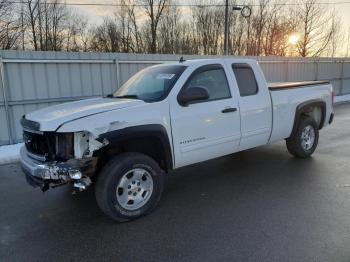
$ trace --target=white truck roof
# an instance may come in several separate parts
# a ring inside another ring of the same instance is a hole
[[[196,65],[197,66],[209,64],[218,63],[228,62],[231,63],[249,63],[247,64],[257,63],[257,61],[253,59],[243,58],[217,58],[213,59],[200,59],[186,60],[183,62],[176,62],[172,64],[180,63],[187,66],[192,66]]]

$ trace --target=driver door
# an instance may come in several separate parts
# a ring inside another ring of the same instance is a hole
[[[235,152],[238,150],[241,135],[240,132],[240,120],[238,102],[232,95],[232,88],[229,83],[224,65],[220,64],[202,66],[193,71],[178,94],[178,97],[181,96],[181,92],[187,88],[196,87],[203,87],[207,89],[209,94],[209,99],[202,101],[197,101],[185,106],[181,106],[177,101],[173,101],[170,105],[170,110],[173,140],[175,155],[175,166],[179,167],[203,161]]]

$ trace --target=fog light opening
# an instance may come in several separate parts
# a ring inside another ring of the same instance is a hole
[[[69,170],[68,173],[71,179],[78,180],[82,178],[82,173],[78,170]]]

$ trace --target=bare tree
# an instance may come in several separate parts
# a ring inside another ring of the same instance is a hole
[[[120,30],[118,29],[118,25],[116,21],[111,19],[112,18],[106,18],[103,23],[99,26],[93,29],[92,32],[93,35],[91,43],[91,49],[96,51],[105,52],[120,52],[121,50],[121,46],[122,38]]]
[[[265,55],[283,56],[287,55],[288,49],[288,36],[295,32],[296,25],[294,19],[288,15],[285,11],[285,6],[281,5],[275,5],[268,11],[264,34],[263,53]]]
[[[254,18],[253,22],[253,26],[255,30],[255,34],[254,38],[252,42],[253,48],[253,55],[257,56],[261,55],[262,49],[262,45],[264,30],[266,26],[268,15],[268,5],[270,2],[270,0],[259,0],[258,9],[257,15]]]
[[[73,13],[69,16],[68,23],[68,29],[66,35],[65,47],[66,51],[81,51],[85,52],[88,51],[89,41],[91,41],[89,26],[87,18],[85,16],[74,13]]]
[[[335,12],[332,13],[331,24],[331,31],[330,29],[332,36],[331,34],[330,48],[329,46],[330,52],[330,56],[333,57],[337,54],[339,47],[339,43],[343,43],[344,37],[341,30],[342,26],[341,20],[336,16]]]
[[[350,45],[350,26],[347,30],[347,37],[346,44],[345,53],[345,57],[349,57]]]
[[[234,55],[242,55],[244,51],[245,45],[244,47],[245,26],[244,28],[245,19],[247,18],[243,18],[240,14],[237,14],[237,12],[231,12],[228,19],[229,21],[229,43],[228,47],[229,51],[229,54]]]
[[[63,0],[26,0],[22,3],[15,4],[9,0],[0,0],[0,47],[7,49],[16,48],[40,50],[92,51],[111,52],[134,52],[198,54],[218,55],[223,53],[224,10],[223,6],[217,6],[217,0],[193,0],[194,6],[185,9],[176,6],[176,0],[119,0],[120,5],[114,10],[114,15],[105,17],[102,23],[97,25],[90,25],[87,18],[75,13],[73,8],[67,6]],[[243,18],[239,12],[229,11],[229,53],[235,55],[273,55],[284,56],[292,53],[292,47],[288,42],[288,37],[293,34],[299,34],[300,40],[293,48],[294,53],[303,56],[337,55],[342,47],[341,21],[335,13],[318,4],[315,0],[299,1],[299,5],[293,9],[283,4],[283,0],[260,0],[256,3],[251,0],[244,0],[236,3],[247,4],[253,3],[251,17]],[[237,2],[232,0],[231,5]]]
[[[303,57],[310,56],[319,56],[329,45],[331,41],[333,33],[333,29],[331,23],[329,23],[330,19],[330,14],[327,9],[317,3],[316,0],[306,0],[301,2],[297,12],[299,23],[299,31],[302,32],[302,38],[300,42],[297,46],[298,51],[299,55]]]
[[[141,3],[145,5],[143,7],[145,12],[149,19],[149,21],[148,30],[144,30],[147,32],[150,32],[150,41],[149,50],[152,54],[157,52],[157,33],[158,25],[163,13],[167,0],[140,0]]]
[[[62,50],[66,32],[68,25],[67,21],[68,16],[68,12],[66,7],[58,0],[51,1],[41,0],[27,0],[22,4],[24,5],[23,12],[26,27],[30,28],[30,34],[27,35],[35,50],[52,50],[57,51]]]
[[[196,26],[196,36],[197,40],[200,45],[200,50],[205,54],[209,54],[213,55],[222,52],[223,36],[224,21],[223,17],[223,9],[215,7],[211,8],[206,7],[202,6],[198,6],[193,8],[193,18],[195,22]]]
[[[134,1],[132,4],[129,4],[128,9],[128,15],[131,22],[133,26],[133,30],[132,33],[134,38],[134,42],[135,48],[134,47],[135,52],[139,53],[143,51],[144,46],[139,28],[139,26],[137,22],[135,7]]]
[[[21,32],[20,29],[20,25],[18,20],[14,14],[14,5],[11,1],[5,0],[0,0],[0,48],[2,49],[6,49],[17,48],[16,44]]]
[[[120,24],[121,44],[121,46],[122,52],[126,52],[126,53],[134,51],[132,43],[132,32],[131,34],[132,28],[132,24],[129,18],[128,11],[128,7],[125,5],[126,6],[122,6],[118,13],[116,11],[115,16]],[[123,2],[120,2],[125,4],[124,0],[121,1]]]
[[[181,36],[179,22],[180,24],[180,16],[181,14],[179,8],[175,6],[169,6],[165,8],[164,15],[163,19],[160,21],[159,30],[158,50],[162,53],[177,53],[180,51],[179,46],[179,41]]]
[[[36,52],[39,48],[38,49],[37,34],[36,28],[37,22],[38,14],[37,10],[39,5],[39,2],[34,0],[27,0],[24,4],[26,5],[25,14],[28,24],[29,24],[32,36],[32,41],[31,41],[34,47],[34,49]]]

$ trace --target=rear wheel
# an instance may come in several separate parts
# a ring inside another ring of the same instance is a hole
[[[296,157],[301,158],[306,158],[311,156],[314,152],[318,144],[319,135],[319,131],[318,126],[316,122],[312,117],[306,116],[302,116],[299,122],[296,130],[292,136],[286,140],[287,149],[290,153]]]
[[[145,155],[137,153],[125,153],[114,158],[103,168],[98,177],[95,190],[95,194],[97,202],[102,211],[113,219],[120,222],[131,220],[147,214],[153,210],[159,201],[163,190],[163,172],[155,161],[149,157]]]

